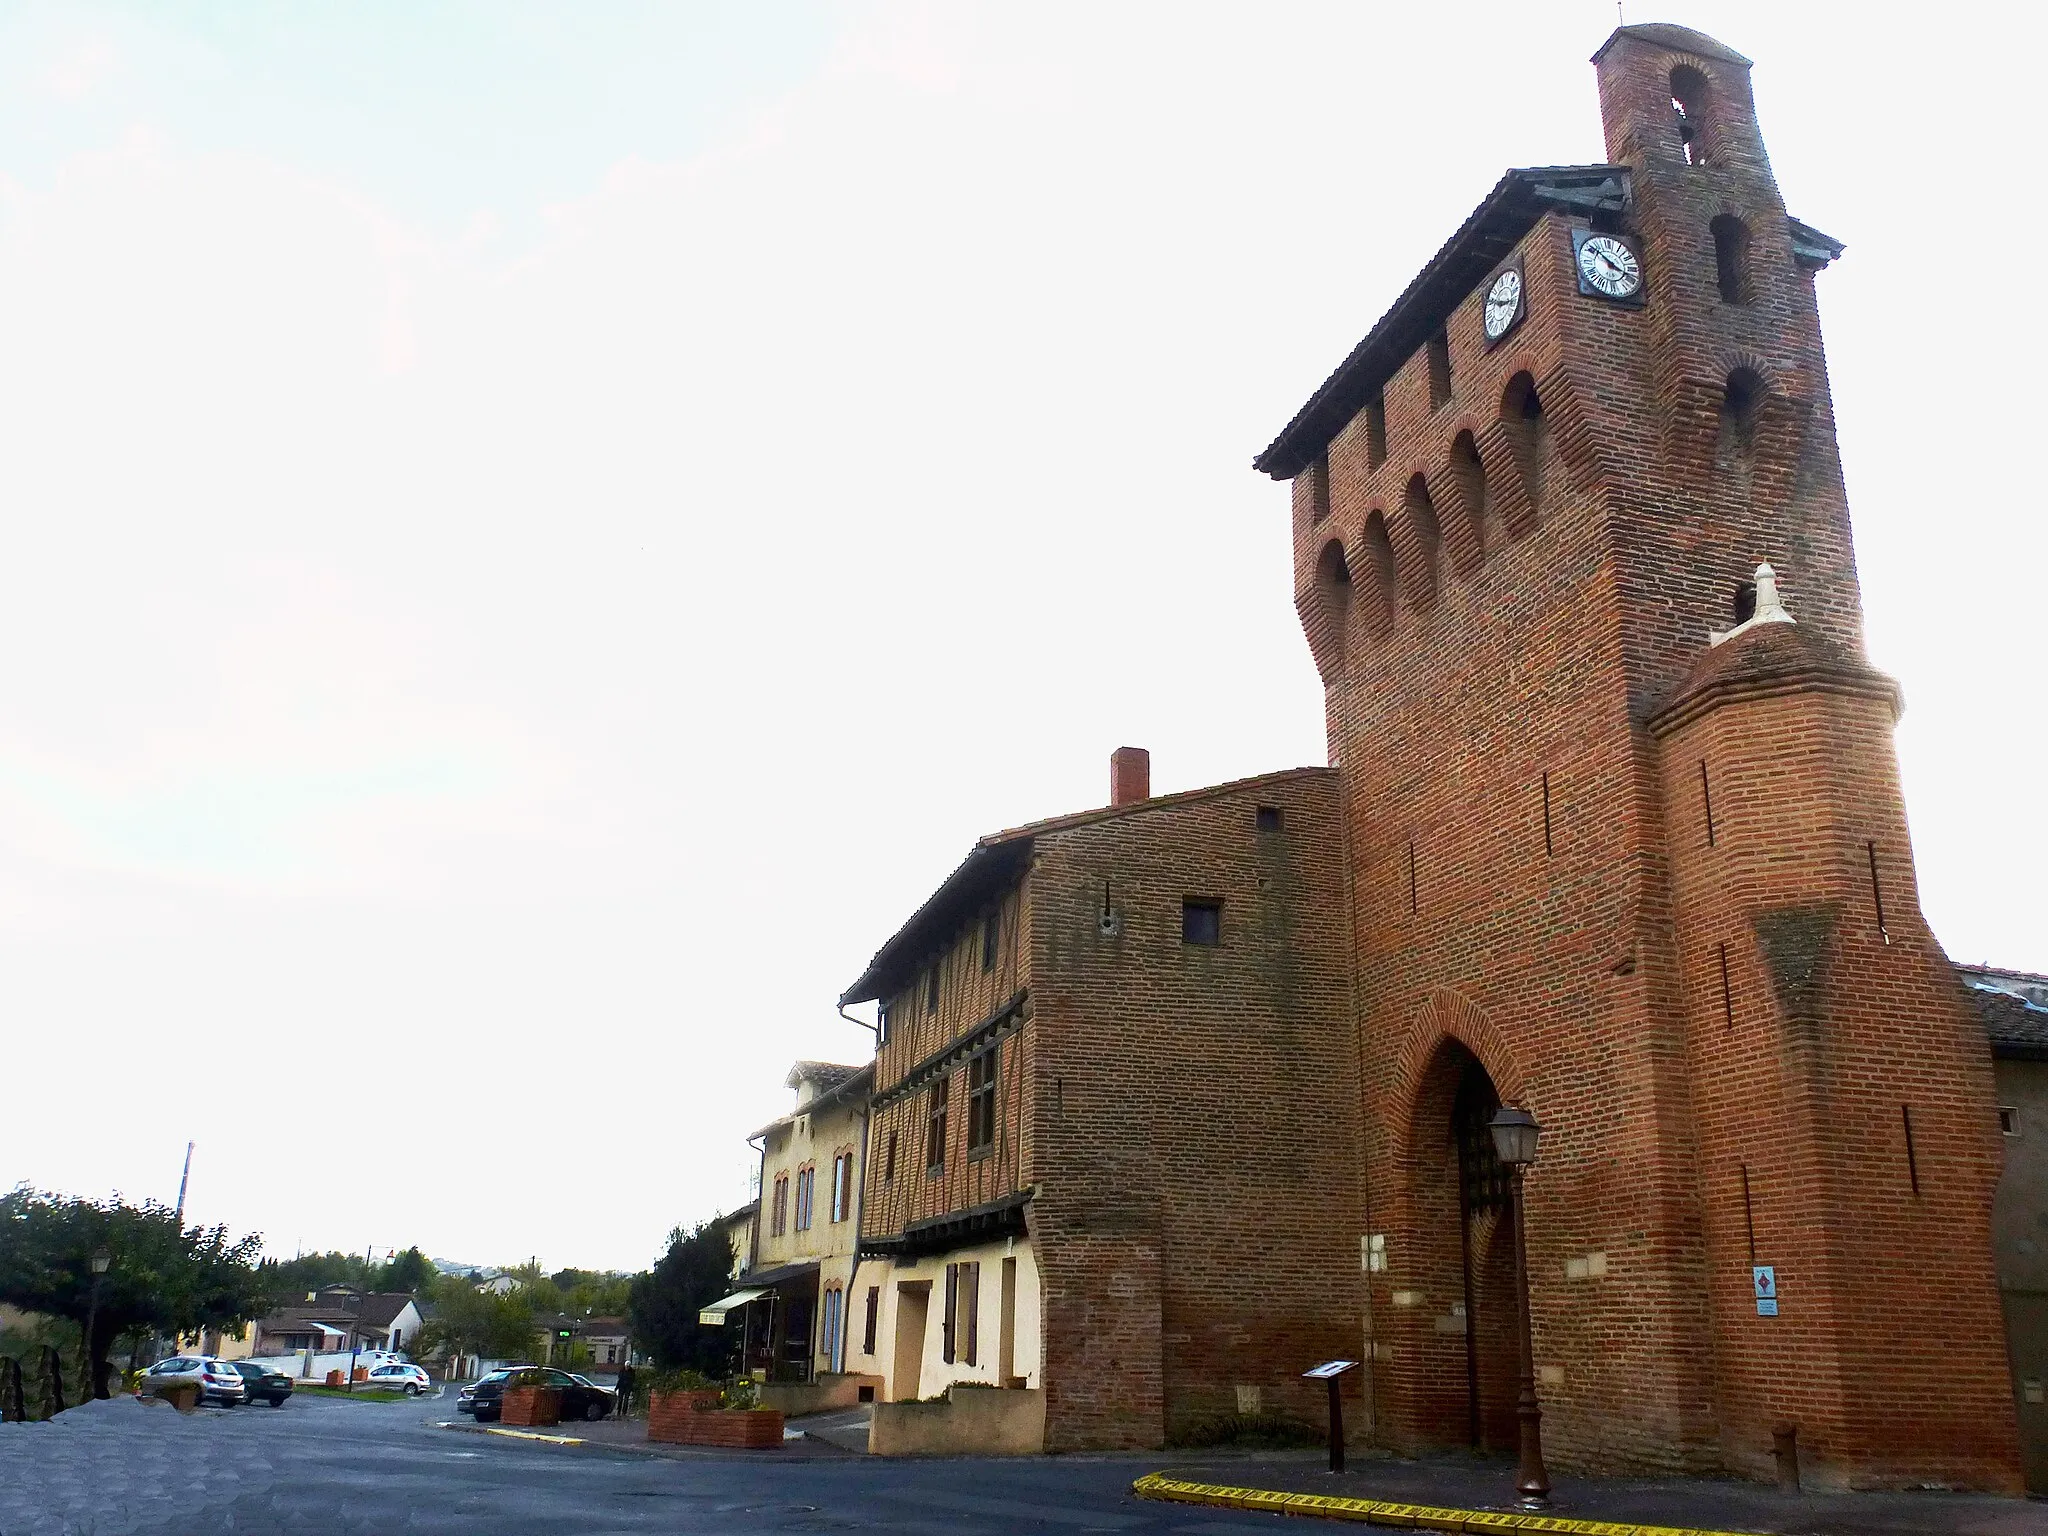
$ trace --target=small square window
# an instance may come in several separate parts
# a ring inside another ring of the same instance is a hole
[[[1221,901],[1191,899],[1183,900],[1183,941],[1186,945],[1213,947],[1220,945]]]
[[[2021,1133],[2016,1107],[2002,1106],[1998,1108],[1999,1127],[2003,1135],[2009,1137],[2018,1137]]]
[[[1256,829],[1263,833],[1278,832],[1282,826],[1282,812],[1278,807],[1262,806],[1257,808],[1255,819]]]

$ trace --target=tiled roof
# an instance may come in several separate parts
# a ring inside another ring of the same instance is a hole
[[[1972,983],[1966,990],[1985,1023],[1994,1058],[2048,1061],[2048,1009],[2031,1003],[2017,995]]]
[[[860,1065],[852,1065],[799,1059],[791,1068],[785,1079],[785,1085],[793,1089],[806,1080],[815,1083],[817,1093],[823,1094],[838,1086],[863,1069]]]

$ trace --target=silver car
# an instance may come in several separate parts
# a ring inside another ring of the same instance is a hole
[[[229,1363],[212,1356],[175,1356],[156,1363],[143,1376],[138,1385],[138,1395],[158,1396],[162,1389],[176,1385],[197,1385],[201,1402],[215,1402],[225,1406],[238,1406],[246,1401],[247,1387],[243,1376]]]

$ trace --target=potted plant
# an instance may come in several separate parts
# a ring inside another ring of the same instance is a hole
[[[648,1438],[652,1441],[739,1449],[779,1446],[783,1441],[784,1419],[782,1412],[757,1408],[755,1383],[744,1377],[726,1386],[690,1370],[657,1371],[649,1383]]]
[[[561,1389],[545,1385],[545,1374],[536,1370],[520,1371],[506,1381],[501,1397],[501,1420],[506,1425],[530,1427],[554,1426],[560,1423]]]

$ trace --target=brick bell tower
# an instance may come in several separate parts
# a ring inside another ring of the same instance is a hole
[[[1297,608],[1325,687],[1331,757],[1343,771],[1362,1020],[1370,1386],[1380,1426],[1400,1443],[1514,1443],[1514,1293],[1501,1176],[1483,1126],[1499,1102],[1527,1104],[1546,1129],[1527,1187],[1534,1326],[1547,1451],[1563,1467],[1770,1474],[1774,1426],[1793,1424],[1810,1484],[1939,1482],[2018,1491],[2019,1454],[1988,1229],[2000,1153],[1984,1035],[1920,913],[1891,737],[1898,693],[1862,659],[1860,599],[1815,301],[1814,280],[1843,247],[1786,213],[1757,125],[1746,58],[1688,28],[1623,26],[1595,54],[1607,161],[1509,172],[1256,462],[1292,484]]]

